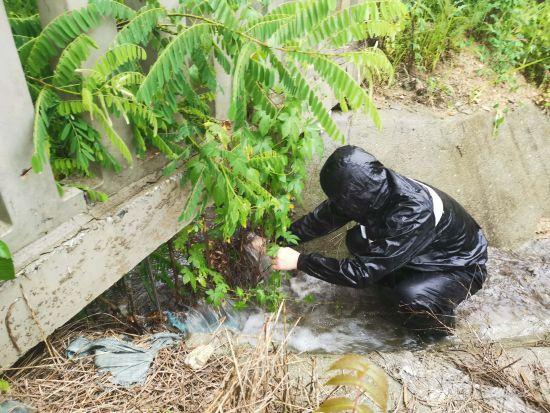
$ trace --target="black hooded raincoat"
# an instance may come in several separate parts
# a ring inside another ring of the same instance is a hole
[[[486,274],[487,242],[479,226],[458,202],[443,192],[390,170],[370,154],[355,146],[345,146],[337,149],[328,159],[321,170],[320,179],[322,188],[328,198],[313,211],[294,222],[290,229],[302,243],[327,234],[354,220],[359,225],[348,231],[346,242],[352,256],[342,260],[326,257],[316,253],[299,254],[298,269],[327,282],[359,288],[374,284],[384,284],[394,289],[402,309],[409,313],[411,326],[421,328],[437,324],[447,326],[452,325],[453,310],[464,298],[480,289]]]

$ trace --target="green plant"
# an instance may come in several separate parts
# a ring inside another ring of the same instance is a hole
[[[329,370],[344,370],[349,372],[336,375],[327,381],[326,385],[337,386],[345,386],[355,390],[355,394],[353,398],[343,397],[330,398],[324,401],[315,412],[321,413],[331,413],[348,411],[354,413],[364,413],[373,412],[372,408],[367,404],[363,403],[364,398],[368,399],[374,405],[383,412],[387,412],[388,385],[385,373],[382,369],[363,357],[355,355],[347,355],[337,360],[330,366]]]
[[[404,64],[410,73],[417,68],[430,72],[434,70],[439,62],[447,53],[460,47],[465,33],[472,23],[471,18],[467,13],[465,6],[459,4],[452,0],[421,0],[407,3],[409,10],[408,17],[404,22],[404,28],[396,37],[393,42],[387,42],[386,46],[393,64],[397,66]]]
[[[10,391],[10,387],[9,382],[5,381],[7,380],[0,379],[0,394],[4,393],[8,393]]]
[[[260,228],[265,236],[293,241],[287,230],[290,213],[301,193],[308,160],[322,149],[319,126],[333,139],[343,141],[343,135],[323,105],[316,88],[306,77],[306,71],[314,70],[340,100],[348,102],[350,108],[366,112],[379,127],[380,121],[370,94],[343,69],[340,64],[351,62],[358,67],[364,79],[391,74],[392,66],[377,46],[354,50],[340,49],[345,42],[393,34],[404,8],[398,0],[368,1],[338,11],[334,0],[288,2],[269,10],[255,2],[240,0],[187,1],[172,11],[153,2],[136,11],[112,0],[90,0],[89,6],[58,16],[38,34],[19,46],[19,52],[35,104],[35,115],[33,169],[38,173],[49,161],[57,178],[92,175],[96,167],[119,169],[133,161],[133,153],[116,128],[116,118],[124,120],[133,130],[133,144],[139,157],[152,147],[169,159],[164,174],[181,173],[182,183],[189,186],[189,197],[180,218],[187,223],[196,220],[210,205],[215,214],[208,226],[209,237],[228,242],[239,228]],[[212,58],[233,78],[229,120],[216,120],[211,111],[211,103],[218,89]],[[111,46],[96,62],[87,62],[96,45],[86,32],[100,24],[103,18],[116,19],[119,31]],[[206,294],[216,303],[227,289],[215,274],[196,260],[190,269],[194,275],[183,274],[189,286],[208,278]],[[146,49],[152,57],[153,65],[146,64]],[[206,251],[195,249],[194,256]],[[264,301],[260,291],[256,299]]]
[[[0,281],[9,280],[15,278],[15,271],[12,257],[9,249],[6,243],[0,240]]]
[[[547,27],[550,16],[550,3],[533,0],[486,0],[479,2],[464,0],[464,4],[468,7],[476,9],[481,17],[479,23],[471,27],[471,32],[475,38],[481,41],[484,46],[480,50],[482,57],[491,64],[492,69],[498,74],[500,80],[509,80],[510,74],[516,71],[522,71],[528,79],[540,85],[548,82],[548,72],[550,68],[550,34]]]

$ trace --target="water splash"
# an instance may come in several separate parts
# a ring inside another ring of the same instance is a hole
[[[401,320],[397,317],[388,297],[383,290],[375,289],[359,290],[331,285],[303,274],[291,279],[284,291],[288,297],[284,315],[274,331],[275,340],[281,339],[292,330],[288,340],[289,347],[298,352],[345,353],[349,352],[362,353],[374,350],[386,350],[414,349],[420,345],[419,339],[411,332],[401,326]],[[219,310],[203,303],[193,308],[187,308],[183,316],[176,317],[181,323],[179,327],[171,321],[174,326],[187,333],[206,333],[215,331],[223,321],[224,327],[240,334],[244,340],[253,344],[269,314],[259,309],[236,310],[232,302],[228,301]],[[306,296],[314,299],[304,300]]]

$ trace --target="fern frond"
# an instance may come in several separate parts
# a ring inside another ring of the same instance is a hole
[[[215,43],[213,43],[214,53],[216,59],[220,66],[224,69],[225,73],[229,74],[231,70],[231,64],[228,59],[223,50]]]
[[[380,12],[382,19],[387,21],[391,23],[396,22],[402,19],[407,15],[408,11],[406,5],[402,1],[398,0],[387,0],[379,3]]]
[[[157,118],[153,111],[151,111],[149,107],[138,102],[132,101],[125,98],[107,94],[102,96],[106,104],[110,109],[114,109],[118,112],[124,114],[129,114],[134,118],[138,118],[135,120],[141,120],[140,127],[149,127],[153,130],[153,134],[157,134],[158,125]]]
[[[171,72],[175,69],[181,67],[182,63],[183,57],[188,54],[195,48],[202,44],[206,38],[211,40],[210,31],[210,25],[206,24],[197,24],[186,29],[172,40],[159,56],[153,65],[139,89],[137,95],[138,99],[146,103],[151,103],[153,96],[171,77]]]
[[[351,27],[359,23],[364,23],[368,18],[371,7],[372,1],[368,1],[345,8],[342,10],[325,18],[312,28],[308,35],[308,40],[311,45],[315,45],[328,38],[330,38],[343,31],[350,30]]]
[[[110,120],[106,114],[94,103],[92,101],[92,111],[96,117],[96,118],[103,129],[106,135],[116,149],[118,150],[130,166],[133,162],[132,156],[127,146],[123,140],[114,129]]]
[[[75,38],[63,51],[55,68],[53,78],[53,84],[57,86],[67,85],[74,81],[77,75],[75,71],[88,57],[92,49],[97,49],[97,44],[87,34],[82,34]]]
[[[239,24],[236,17],[234,12],[230,7],[226,0],[207,0],[207,1],[212,9],[213,15],[216,20],[219,21],[229,28],[238,28]]]
[[[33,45],[28,57],[28,63],[30,74],[38,74],[48,65],[50,61],[57,53],[59,49],[66,47],[68,43],[81,34],[100,24],[102,16],[108,16],[127,19],[132,17],[135,12],[126,6],[113,0],[97,0],[86,7],[68,12],[60,15],[50,22],[42,31]]]
[[[38,14],[28,17],[13,17],[8,19],[9,24],[11,28],[13,35],[16,35],[30,37],[35,37],[39,35],[42,29],[39,18]]]
[[[270,52],[270,61],[279,74],[279,79],[282,85],[290,94],[307,101],[311,111],[325,131],[329,137],[336,141],[345,143],[345,137],[327,111],[318,97],[309,85],[308,81],[295,65],[290,61],[287,62],[288,70],[274,54]]]
[[[28,66],[27,65],[28,58],[36,40],[36,38],[33,38],[29,40],[29,41],[22,45],[17,48],[19,49],[17,49],[21,63],[24,69]]]
[[[289,22],[293,15],[280,14],[276,14],[264,19],[247,28],[246,32],[252,36],[264,41],[267,41],[274,33],[280,29]]]
[[[48,131],[49,122],[48,111],[58,100],[57,96],[47,88],[43,88],[38,95],[35,104],[35,115],[33,129],[33,136],[34,152],[32,158],[32,167],[35,172],[38,173],[42,172],[45,164],[48,164],[49,160],[50,147]]]
[[[272,119],[277,115],[278,109],[268,97],[266,93],[259,84],[255,81],[247,77],[247,90],[250,94],[254,103],[260,108],[266,112]]]
[[[111,74],[127,63],[138,60],[145,60],[147,56],[145,51],[142,47],[132,44],[124,44],[115,47],[107,51],[96,63],[93,68],[93,77],[96,73],[101,75],[101,80],[106,79]]]
[[[308,55],[296,53],[292,55],[293,58],[302,62],[312,64],[315,70],[326,82],[332,89],[335,95],[340,98],[346,97],[352,109],[361,109],[370,114],[377,127],[380,128],[380,119],[375,106],[371,98],[366,92],[364,88],[360,85],[339,65],[323,56],[313,55]]]
[[[102,16],[108,16],[117,19],[131,20],[136,14],[135,10],[116,0],[89,0],[89,8],[95,8],[95,11]]]
[[[308,34],[311,29],[328,16],[330,12],[334,10],[336,6],[336,0],[311,0],[302,4],[294,16],[290,19],[288,23],[275,32],[272,38],[272,44],[283,44],[289,41],[298,39]]]
[[[18,48],[18,49],[35,38],[27,36],[21,35],[13,35],[13,38],[15,42],[16,48]]]
[[[117,35],[114,40],[114,44],[124,44],[129,43],[145,45],[151,33],[157,24],[159,20],[166,16],[166,10],[163,8],[153,8],[151,9],[147,9],[139,13],[131,20],[128,23]]]
[[[385,20],[376,19],[378,20],[372,20],[365,23],[365,32],[368,37],[391,37],[395,35],[399,30],[399,25],[390,23]]]
[[[259,83],[269,88],[272,88],[275,82],[276,73],[273,69],[259,62],[254,60],[250,60],[248,67],[247,76],[249,76],[254,80],[258,81]]]
[[[56,108],[58,113],[63,116],[70,115],[74,115],[82,113],[86,111],[85,107],[81,100],[63,100],[58,103]]]
[[[361,72],[366,71],[377,76],[378,79],[391,78],[394,72],[393,66],[383,51],[377,48],[371,48],[369,49],[352,52],[347,52],[342,55],[345,59],[353,63]]]
[[[110,79],[110,83],[115,90],[118,90],[125,87],[130,86],[140,85],[146,77],[142,73],[138,72],[124,71],[124,72],[117,74]]]
[[[156,133],[151,136],[151,141],[156,148],[162,153],[170,160],[173,160],[177,158],[177,156],[172,150],[168,144],[159,136]]]
[[[248,42],[241,49],[236,61],[233,73],[233,78],[231,100],[229,112],[230,119],[233,120],[233,127],[235,131],[244,125],[246,114],[247,100],[244,76],[251,57],[256,51],[258,47],[256,43]]]

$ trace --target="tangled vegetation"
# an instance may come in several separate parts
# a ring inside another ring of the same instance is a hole
[[[313,70],[350,109],[365,111],[378,126],[380,121],[369,90],[362,86],[363,79],[372,86],[374,78],[391,75],[392,66],[379,47],[346,48],[346,44],[371,38],[394,35],[405,9],[399,1],[368,1],[338,10],[334,0],[292,1],[270,9],[253,1],[235,0],[186,1],[171,11],[153,0],[137,11],[120,2],[109,0],[91,0],[87,6],[59,16],[41,30],[37,14],[28,15],[27,3],[11,1],[14,8],[22,6],[19,13],[10,12],[10,21],[35,107],[33,171],[40,173],[49,161],[61,188],[65,177],[90,177],[100,168],[118,171],[150,150],[159,151],[167,158],[166,175],[180,172],[182,184],[191,187],[188,201],[179,219],[192,223],[180,236],[177,244],[191,260],[191,267],[182,270],[183,284],[194,291],[204,288],[213,302],[218,302],[230,290],[226,280],[208,266],[207,252],[210,240],[230,241],[242,228],[259,229],[264,236],[294,241],[287,231],[291,209],[302,192],[306,163],[315,152],[321,153],[320,128],[333,139],[343,142],[343,136],[323,105],[318,93],[306,76],[306,71]],[[215,118],[212,102],[218,90],[214,61],[232,78],[231,101],[228,120]],[[99,48],[88,32],[102,23],[105,18],[116,21],[118,32],[111,45],[99,58],[90,63],[90,55]],[[125,142],[117,125],[116,118],[123,120],[132,131],[133,142]],[[358,82],[342,68],[348,62],[356,64],[361,75]],[[105,195],[81,185],[92,200],[103,200]],[[208,207],[214,212],[203,220]],[[187,236],[194,240],[190,248]]]
[[[386,42],[385,47],[394,65],[403,65],[409,73],[416,69],[432,72],[443,57],[470,44],[472,40],[477,42],[476,49],[479,56],[498,76],[498,80],[509,80],[512,72],[521,71],[531,81],[544,87],[548,87],[548,75],[550,68],[550,35],[547,27],[550,16],[550,6],[548,2],[533,0],[423,0],[406,2],[409,10],[403,29],[397,36],[394,42]]]

